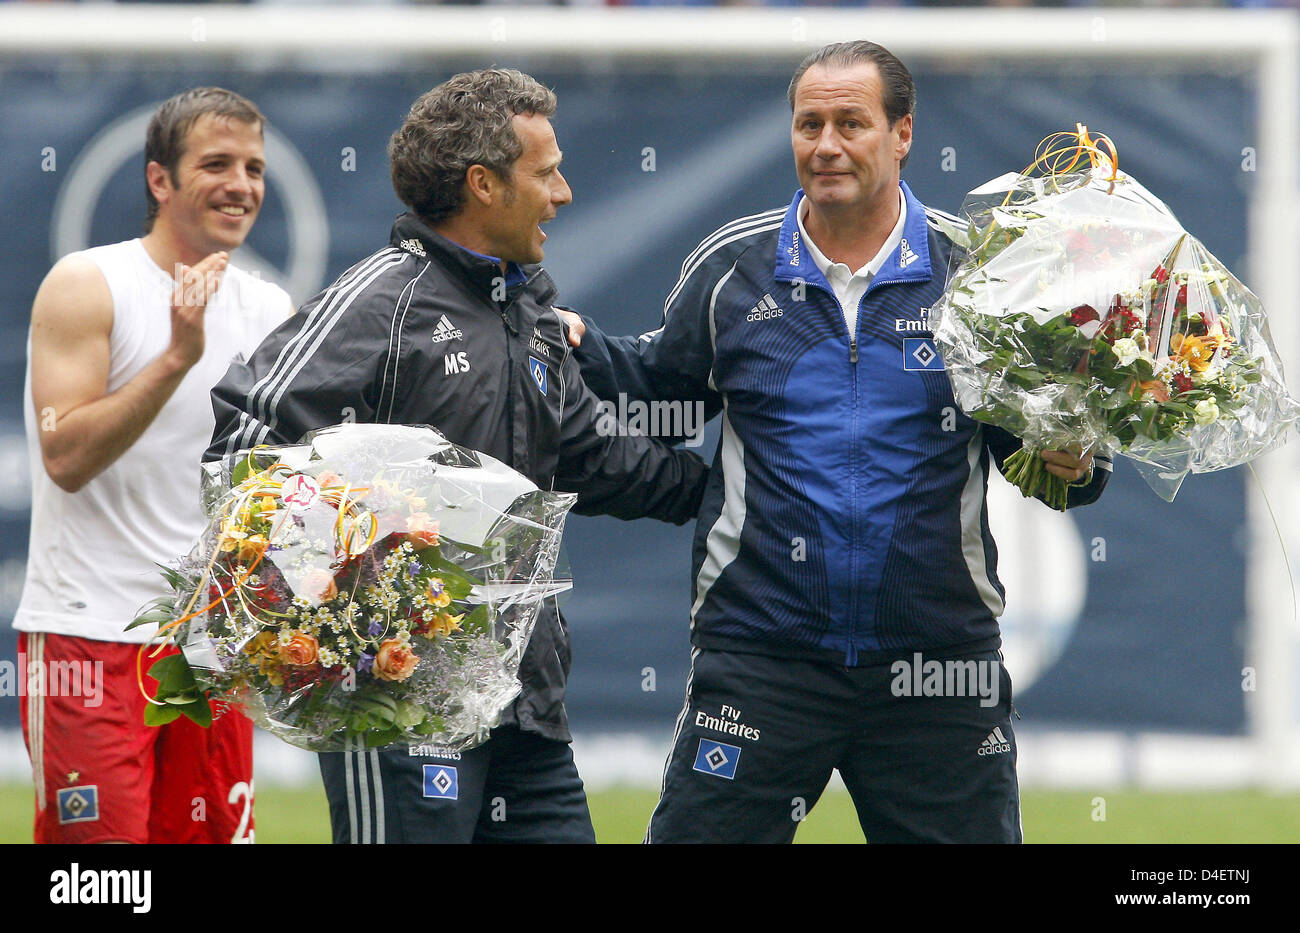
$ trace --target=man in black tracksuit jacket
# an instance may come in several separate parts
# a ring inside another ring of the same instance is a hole
[[[481,451],[508,464],[544,489],[579,492],[575,512],[632,518],[648,516],[679,524],[695,517],[708,471],[699,457],[646,438],[598,432],[598,401],[582,381],[553,302],[557,289],[541,266],[541,223],[570,199],[549,122],[555,96],[524,74],[496,70],[457,76],[420,98],[390,145],[395,189],[416,212],[398,217],[388,246],[358,263],[269,337],[246,363],[236,363],[212,393],[217,428],[206,459],[225,458],[255,445],[295,443],[309,430],[345,421],[433,425],[454,443]],[[553,600],[539,617],[520,667],[522,692],[486,745],[460,754],[429,745],[320,755],[335,842],[595,841],[582,785],[573,762],[563,700],[570,659],[568,633]]]

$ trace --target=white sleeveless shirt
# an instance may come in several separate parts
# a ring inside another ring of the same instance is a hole
[[[123,629],[148,601],[170,592],[157,567],[188,553],[207,523],[200,505],[200,461],[215,428],[209,390],[221,380],[234,357],[246,358],[293,309],[287,292],[229,265],[219,290],[206,307],[204,352],[136,443],[76,493],[64,492],[45,473],[38,437],[42,425],[31,396],[31,345],[29,336],[25,393],[25,425],[33,492],[29,554],[23,597],[12,624],[20,631],[53,633],[114,642],[144,642],[155,628]],[[82,251],[79,255],[94,261],[106,279],[113,301],[108,393],[118,390],[169,346],[172,275],[158,267],[138,239]]]

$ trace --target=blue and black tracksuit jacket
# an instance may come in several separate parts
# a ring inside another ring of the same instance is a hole
[[[997,553],[987,519],[986,488],[991,457],[998,465],[1021,445],[1017,438],[962,414],[928,327],[927,312],[943,292],[951,242],[940,230],[939,214],[924,207],[903,184],[907,212],[902,241],[872,281],[860,304],[856,334],[850,334],[836,296],[802,243],[797,218],[802,190],[788,207],[739,219],[711,233],[687,259],[666,304],[662,327],[638,338],[605,336],[590,319],[577,355],[585,382],[603,399],[703,401],[710,413],[722,412],[721,438],[698,519],[693,546],[692,641],[700,647],[828,659],[853,667],[916,650],[997,648],[1004,591],[996,572]],[[1069,492],[1071,507],[1092,502],[1101,494],[1110,464],[1099,460],[1092,481]]]

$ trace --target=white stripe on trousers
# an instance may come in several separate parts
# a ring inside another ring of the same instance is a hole
[[[360,738],[349,740],[355,744],[355,750],[348,750],[344,754],[346,792],[348,801],[349,839],[352,844],[386,844],[383,784],[377,749],[365,749]],[[354,780],[354,766],[357,773]]]
[[[350,835],[349,842],[354,845],[358,843],[357,828],[357,804],[352,764],[353,758],[353,752],[349,750],[344,753],[345,777],[345,782],[348,805],[348,814]]]
[[[382,776],[379,765],[378,750],[372,748],[369,753],[373,777],[375,812],[375,843],[380,844],[385,844],[385,811]]]
[[[361,809],[361,840],[363,844],[371,842],[370,835],[371,800],[369,794],[369,784],[365,752],[363,750],[356,753],[356,761],[358,769],[358,780],[362,804]],[[361,745],[361,738],[356,741]]]
[[[47,804],[47,798],[43,756],[44,734],[44,677],[41,681],[42,688],[34,695],[29,692],[27,718],[29,746],[29,756],[31,760],[38,810],[45,811]],[[23,678],[27,683],[28,673],[32,664],[36,664],[38,670],[44,671],[43,659],[45,643],[45,632],[29,633],[26,640],[28,649],[27,660],[28,670],[18,672],[18,676]]]

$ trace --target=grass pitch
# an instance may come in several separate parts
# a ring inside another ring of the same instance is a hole
[[[1139,791],[1040,791],[1025,791],[1022,806],[1025,841],[1031,843],[1259,843],[1300,841],[1300,795],[1273,795],[1257,791],[1166,793]],[[270,786],[258,788],[256,808],[256,840],[260,843],[328,843],[330,836],[323,788],[318,784],[300,788]],[[658,795],[650,789],[611,789],[590,793],[590,804],[598,841],[605,843],[639,843]],[[798,830],[796,843],[861,843],[863,839],[848,793],[828,790]],[[30,785],[0,784],[0,843],[30,843],[33,800]]]

